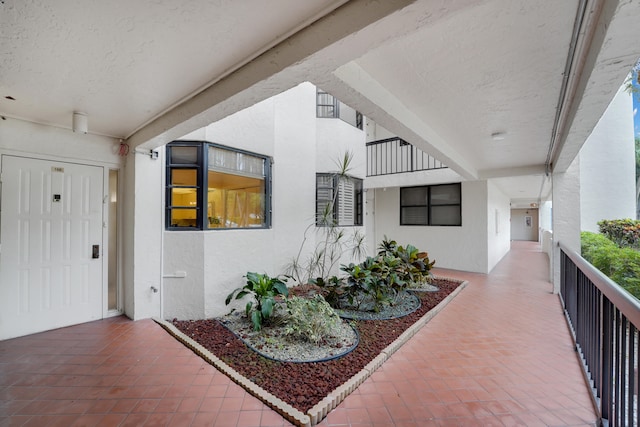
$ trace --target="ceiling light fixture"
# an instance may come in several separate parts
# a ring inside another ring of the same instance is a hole
[[[88,117],[86,113],[78,112],[73,112],[72,123],[72,128],[73,132],[77,133],[81,133],[88,134]]]
[[[495,132],[491,134],[491,136],[492,140],[496,141],[500,141],[505,139],[506,132]]]

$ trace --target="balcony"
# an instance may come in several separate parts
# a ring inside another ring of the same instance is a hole
[[[395,137],[366,143],[367,163],[367,177],[413,172],[446,169],[447,167],[439,161],[400,138]]]

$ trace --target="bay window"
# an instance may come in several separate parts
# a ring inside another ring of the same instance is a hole
[[[195,229],[268,228],[270,224],[270,178],[271,158],[257,154],[205,142],[178,141],[167,145],[167,191],[166,195],[167,229]]]

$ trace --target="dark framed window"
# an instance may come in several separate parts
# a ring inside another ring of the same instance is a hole
[[[271,161],[269,157],[208,142],[194,141],[176,141],[167,145],[166,180],[166,228],[173,230],[193,230],[243,228],[269,228],[271,224]]]
[[[317,118],[338,118],[361,130],[363,129],[363,117],[361,113],[341,102],[333,96],[326,92],[325,92],[318,88],[317,91],[317,100],[316,104],[317,108]]]
[[[363,183],[362,179],[334,174],[324,173],[318,173],[316,176],[316,226],[327,226],[331,225],[340,226],[362,226],[363,222]]]
[[[461,183],[437,185],[413,187],[405,187],[400,189],[400,225],[445,226],[462,226],[461,209]]]

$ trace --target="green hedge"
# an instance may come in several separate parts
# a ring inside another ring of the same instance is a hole
[[[640,220],[624,219],[619,219],[615,220],[602,220],[598,222],[599,232],[621,247],[631,247],[636,249],[640,249]]]
[[[613,242],[603,235],[589,232],[581,232],[581,251],[583,257],[606,275],[636,297],[640,299],[640,252],[629,247],[621,248]]]

